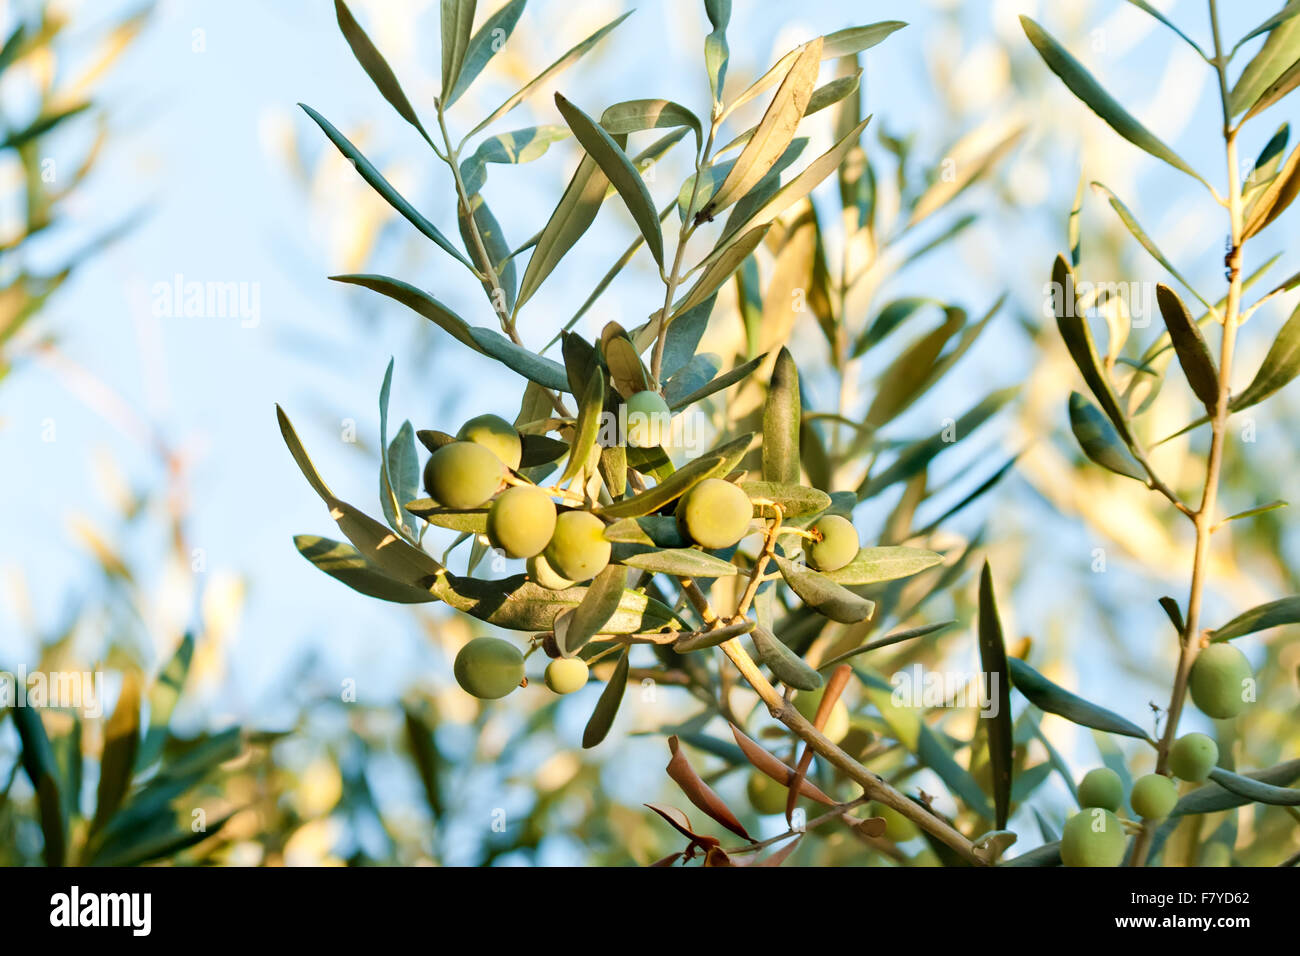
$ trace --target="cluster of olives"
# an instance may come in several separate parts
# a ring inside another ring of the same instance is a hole
[[[525,560],[529,579],[545,589],[563,590],[597,576],[611,562],[612,544],[605,536],[605,520],[583,507],[557,507],[551,492],[528,481],[518,472],[524,451],[520,433],[502,417],[486,414],[467,421],[452,440],[438,447],[427,461],[423,475],[426,492],[439,506],[460,512],[487,508],[486,535],[491,545],[510,558]],[[678,500],[674,515],[682,536],[703,549],[720,550],[736,546],[750,531],[755,506],[744,490],[732,481],[714,477],[698,482]],[[456,657],[455,674],[461,687],[476,697],[491,699],[502,697],[523,681],[523,656],[510,642],[495,638],[479,638],[468,643]],[[837,514],[822,515],[807,530],[805,552],[809,565],[819,571],[836,571],[853,561],[861,544],[852,522]],[[625,439],[630,446],[643,448],[661,445],[671,412],[658,392],[641,391],[627,399]],[[554,659],[547,667],[545,682],[555,693],[571,693],[585,685],[590,675],[586,663],[575,659]],[[836,740],[848,732],[848,714],[841,701],[832,713],[826,734]],[[817,706],[810,694],[799,696],[810,720]]]
[[[1123,803],[1124,793],[1122,780],[1115,771],[1104,767],[1090,770],[1078,784],[1077,793],[1081,811],[1070,818],[1065,825],[1060,846],[1062,862],[1070,867],[1113,867],[1122,864],[1127,843],[1122,823],[1116,815]],[[1203,782],[1218,763],[1218,748],[1213,739],[1202,733],[1190,733],[1177,739],[1170,750],[1169,769],[1174,776],[1190,782]],[[1136,780],[1129,795],[1129,805],[1137,818],[1153,821],[1163,820],[1171,814],[1179,800],[1176,782],[1169,776],[1152,772]]]

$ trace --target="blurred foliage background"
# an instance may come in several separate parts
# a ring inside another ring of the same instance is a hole
[[[0,861],[11,866],[65,860],[236,864],[645,864],[679,848],[680,838],[641,804],[681,801],[665,774],[664,730],[680,732],[709,783],[741,809],[747,770],[722,732],[688,723],[697,707],[673,687],[632,689],[611,738],[593,752],[577,746],[598,687],[557,699],[535,685],[499,704],[479,704],[450,680],[450,658],[469,637],[492,630],[441,608],[382,608],[327,581],[293,553],[290,535],[320,521],[270,425],[271,400],[292,391],[334,473],[372,495],[378,440],[374,395],[389,354],[398,356],[393,405],[420,427],[448,427],[481,410],[514,416],[518,382],[500,390],[436,330],[385,301],[323,282],[325,274],[375,272],[405,277],[467,312],[482,311],[481,289],[445,287],[446,260],[371,192],[292,103],[316,104],[450,235],[450,187],[421,142],[381,105],[339,36],[328,4],[234,13],[213,2],[110,11],[107,4],[8,3],[3,22],[4,226],[0,255],[0,458],[8,464],[0,529],[2,669],[105,671],[108,701],[101,719],[47,711],[40,728],[0,719]],[[1177,648],[1155,597],[1185,594],[1191,539],[1151,501],[1082,460],[1064,414],[1075,373],[1041,304],[1081,175],[1116,189],[1194,281],[1219,289],[1223,236],[1212,209],[1183,204],[1146,158],[1103,129],[1046,74],[1015,20],[1020,13],[1049,18],[1053,33],[1103,66],[1109,84],[1199,167],[1220,177],[1213,92],[1147,16],[1122,3],[878,4],[870,18],[900,17],[911,25],[863,56],[862,115],[876,114],[862,142],[876,180],[874,248],[847,251],[835,186],[814,194],[830,262],[859,260],[868,276],[844,307],[855,327],[867,328],[888,303],[913,295],[996,314],[952,374],[900,418],[901,434],[917,438],[967,410],[997,386],[1021,386],[1005,412],[922,474],[885,491],[856,512],[864,542],[925,544],[950,556],[943,566],[888,595],[897,624],[955,620],[957,626],[871,656],[871,668],[976,672],[974,569],[992,558],[1008,644],[1027,637],[1038,670],[1141,722],[1165,699]],[[678,0],[638,12],[561,81],[594,105],[638,95],[700,101],[703,5]],[[1152,758],[1028,709],[1017,722],[1018,774],[1029,782],[1010,824],[1026,850],[1057,831],[1074,802],[1058,761],[1075,776],[1102,760],[1144,774]],[[1260,698],[1223,747],[1239,767],[1270,767],[1300,752],[1300,632],[1284,627],[1241,642],[1261,676]],[[1206,607],[1212,621],[1299,589],[1289,508],[1235,523],[1219,543]],[[480,115],[625,6],[537,2],[460,109]],[[1255,421],[1257,441],[1235,443],[1225,478],[1225,514],[1283,497],[1299,462],[1293,392],[1283,392]],[[830,0],[789,11],[737,1],[729,32],[737,90],[800,39],[863,19]],[[353,7],[421,105],[436,91],[437,5],[410,0]],[[260,283],[264,311],[255,329],[151,318],[148,289],[176,273]],[[861,401],[902,342],[845,367],[843,392],[814,309],[786,332],[817,408],[837,414]],[[572,316],[633,233],[604,215],[536,302],[550,325],[527,332],[538,348]],[[577,159],[571,140],[522,169],[494,165],[487,193],[498,211],[540,227]],[[937,863],[931,844],[898,826],[874,847],[830,827],[800,845],[794,864],[892,865]],[[1088,266],[1097,277],[1154,281],[1158,274],[1102,199],[1084,195]],[[1255,806],[1231,814],[1232,861],[1273,865],[1300,850],[1295,811]],[[202,109],[223,82],[246,119],[158,130],[159,64],[202,75],[202,94],[160,110],[164,118]],[[870,767],[975,829],[943,779],[898,743],[870,752]],[[577,326],[645,317],[658,279],[642,263]],[[724,354],[746,353],[743,288],[727,284],[703,347]],[[1262,309],[1243,332],[1243,368],[1257,364],[1295,294]],[[1187,437],[1161,446],[1153,461],[1173,482],[1197,480],[1199,444]],[[974,710],[944,707],[923,720],[952,741],[972,738]],[[508,125],[558,123],[548,92],[529,99]],[[1157,415],[1171,433],[1192,417],[1191,394],[1167,394]],[[743,389],[713,411],[720,423],[743,421],[762,398]],[[1226,12],[1229,35],[1241,35],[1277,5],[1257,2]],[[146,731],[140,753],[112,749],[131,712]],[[851,689],[856,724],[878,734],[881,712]],[[970,747],[953,753],[962,773],[980,781],[987,756]],[[1204,34],[1204,5],[1179,1],[1169,15]],[[158,699],[160,675],[185,675],[174,711]],[[20,740],[49,757],[33,776],[18,758]],[[231,203],[266,205],[264,218],[223,218]],[[748,813],[750,832],[774,836],[785,822]],[[98,811],[106,795],[122,821],[105,833]],[[1226,833],[1224,815],[1196,818],[1203,834]],[[1276,234],[1280,276],[1298,265]],[[108,347],[85,328],[106,323],[118,330]],[[49,183],[40,172],[52,155],[62,171]],[[970,179],[944,180],[945,160]],[[229,147],[229,169],[209,158]],[[761,257],[765,287],[777,267]]]

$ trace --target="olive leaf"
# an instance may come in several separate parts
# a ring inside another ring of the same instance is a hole
[[[758,208],[733,225],[730,218],[723,234],[702,264],[706,268],[729,248],[734,237],[746,228],[770,222],[791,206],[805,197],[828,176],[837,170],[850,150],[858,143],[862,132],[870,121],[871,117],[867,117],[787,183],[775,191],[770,198]]]
[[[335,0],[336,17],[339,27],[355,57],[383,96],[405,120],[413,126],[429,144],[434,144],[425,130],[390,66],[357,22],[343,0]]]
[[[769,668],[776,679],[797,690],[813,691],[823,686],[823,677],[763,625],[758,625],[750,633],[758,660]]]
[[[1149,736],[1138,726],[1125,718],[1080,697],[1051,682],[1023,661],[1013,657],[1008,660],[1009,671],[1013,686],[1032,703],[1047,712],[1056,714],[1079,725],[1152,742]]]
[[[831,506],[831,498],[825,492],[798,484],[768,481],[743,481],[739,485],[751,499],[762,499],[774,502],[781,507],[784,518],[799,518],[823,512]],[[755,504],[755,516],[759,517],[770,514],[770,509],[765,510],[765,506]]]
[[[604,506],[599,510],[602,516],[610,519],[639,517],[653,513],[678,498],[704,479],[727,474],[739,459],[752,441],[752,434],[746,434],[722,445],[689,463],[655,486],[631,498]]]
[[[686,547],[688,543],[681,533],[674,516],[648,515],[646,516],[619,519],[607,526],[604,533],[606,540],[618,543],[628,543],[656,547],[673,549]]]
[[[315,535],[295,535],[294,544],[300,554],[322,571],[356,591],[369,597],[396,603],[428,603],[438,599],[427,591],[390,578],[351,545]]]
[[[195,640],[192,632],[187,632],[153,683],[148,694],[148,706],[149,720],[136,756],[135,766],[137,771],[145,770],[152,766],[159,756],[168,733],[169,723],[189,671],[194,652]]]
[[[469,324],[452,310],[427,293],[401,280],[379,275],[363,274],[330,276],[331,280],[363,287],[392,298],[433,322],[463,344],[478,352],[483,351],[471,333]]]
[[[603,26],[566,52],[518,91],[510,96],[467,134],[466,139],[471,138],[512,110],[530,94],[547,83],[550,79],[570,66],[592,49],[595,45],[629,16],[634,11],[628,11]]]
[[[1101,183],[1095,182],[1091,184],[1094,190],[1108,199],[1109,204],[1132,235],[1152,257],[1186,288],[1208,309],[1212,309],[1210,303],[1200,294],[1163,253],[1141,226],[1134,215],[1116,195]]]
[[[429,239],[468,268],[473,268],[468,260],[445,236],[390,184],[386,179],[352,143],[320,114],[305,104],[298,104],[318,125],[336,147],[352,164],[365,181],[389,204]]]
[[[441,64],[442,92],[446,94],[454,90],[460,75],[470,41],[476,9],[476,0],[441,0],[441,15],[440,19],[442,48]]]
[[[592,582],[581,601],[569,616],[562,638],[557,632],[557,638],[562,656],[572,657],[606,626],[620,608],[627,582],[627,568],[616,565],[610,565],[601,571]]]
[[[729,173],[702,212],[711,216],[748,193],[768,172],[789,145],[803,116],[817,78],[822,53],[823,39],[819,37],[806,44],[794,59],[759,124]]]
[[[864,547],[849,564],[834,571],[822,572],[823,576],[838,584],[846,586],[859,586],[890,581],[910,576],[942,563],[943,556],[935,552],[923,549],[900,546]]]
[[[1288,3],[1283,10],[1249,33],[1238,42],[1237,48],[1249,39],[1264,33],[1269,34],[1264,44],[1242,71],[1231,91],[1228,99],[1230,111],[1233,116],[1251,107],[1286,70],[1300,58],[1300,20],[1293,18],[1298,9]]]
[[[511,630],[537,632],[551,630],[560,614],[577,608],[587,593],[588,588],[576,587],[560,591],[552,591],[529,581],[522,574],[491,581],[456,576],[444,571],[433,587],[434,594],[456,609],[486,622]],[[678,630],[682,625],[680,618],[667,606],[639,591],[625,590],[621,595],[617,611],[602,626],[602,633],[615,634],[655,633],[665,630]]]
[[[1278,806],[1300,806],[1300,789],[1276,786],[1220,768],[1216,768],[1210,771],[1209,778],[1226,790],[1255,802]]]
[[[1215,813],[1252,803],[1254,798],[1241,792],[1246,787],[1237,780],[1230,781],[1237,786],[1235,790],[1228,789],[1212,772],[1211,777],[1213,781],[1186,794],[1179,800],[1171,814],[1171,818],[1195,814]],[[1295,759],[1263,770],[1253,771],[1243,775],[1233,775],[1260,784],[1277,788],[1287,787],[1300,777],[1300,759]]]
[[[1230,407],[1234,412],[1243,410],[1263,401],[1290,383],[1300,372],[1300,307],[1296,307],[1271,345],[1258,371],[1246,389],[1231,400]]]
[[[722,799],[699,775],[691,765],[682,749],[677,734],[668,738],[671,759],[666,768],[667,774],[679,787],[691,803],[727,829],[750,842],[754,842],[740,822]]]
[[[1180,364],[1193,391],[1211,413],[1216,409],[1219,393],[1219,378],[1216,366],[1200,329],[1183,302],[1171,288],[1159,283],[1156,288],[1158,304]]]
[[[1063,256],[1058,255],[1054,263],[1052,274],[1053,306],[1059,331],[1076,366],[1121,439],[1127,445],[1131,445],[1133,441],[1129,423],[1111,383],[1107,377],[1096,351],[1086,312],[1078,304],[1077,289],[1073,272]]]
[[[579,142],[619,193],[638,226],[656,262],[663,268],[663,242],[657,210],[641,175],[633,165],[620,143],[579,108],[557,92],[554,100],[561,114]]]
[[[689,394],[670,403],[670,410],[679,411],[717,392],[725,389],[741,381],[758,368],[766,359],[767,353],[763,353],[755,358],[716,377],[700,388]]]
[[[1300,147],[1296,147],[1292,152],[1274,179],[1263,188],[1253,202],[1251,212],[1244,226],[1241,239],[1247,239],[1257,234],[1274,221],[1295,199],[1300,192]]]
[[[677,103],[662,99],[637,99],[613,104],[602,113],[599,126],[611,134],[625,134],[652,129],[685,127],[694,133],[697,147],[702,143],[702,131],[699,119],[687,108]]]
[[[557,484],[563,485],[574,478],[586,463],[596,445],[605,404],[604,374],[597,374],[590,377],[580,404],[567,464]]]
[[[1210,632],[1209,638],[1213,642],[1228,641],[1242,636],[1282,625],[1300,623],[1300,597],[1292,596],[1263,604],[1242,613],[1221,627]]]
[[[41,828],[45,843],[44,856],[48,866],[59,866],[63,864],[66,845],[66,823],[60,789],[61,774],[38,708],[32,707],[10,707],[21,745],[20,759],[24,770],[37,793]]]
[[[128,670],[123,675],[123,681],[118,700],[104,730],[105,741],[100,762],[100,777],[97,789],[96,810],[91,825],[91,833],[98,831],[118,810],[130,786],[140,743],[141,695],[139,676],[135,670]]]
[[[595,708],[584,730],[582,742],[583,749],[589,749],[596,746],[604,740],[612,726],[622,700],[627,682],[629,667],[629,652],[626,647],[620,656],[613,673],[602,691]]]
[[[444,84],[442,102],[443,108],[448,108],[462,96],[496,53],[503,48],[513,31],[525,7],[526,0],[511,0],[484,22],[469,40],[465,47],[457,77],[449,92]]]
[[[670,321],[675,320],[715,296],[719,289],[754,251],[763,240],[772,225],[768,223],[756,227],[741,235],[708,264],[700,277],[690,289],[680,304],[675,307]]]
[[[733,564],[705,552],[691,548],[674,548],[651,551],[620,558],[622,564],[647,571],[696,578],[713,578],[729,576],[739,573],[739,569]]]
[[[800,443],[801,405],[798,370],[788,349],[782,346],[775,360],[763,412],[762,474],[765,482],[798,485],[800,474]]]
[[[537,240],[520,284],[515,306],[516,311],[529,300],[563,257],[590,227],[604,200],[609,181],[594,158],[588,154],[583,157],[556,207]]]
[[[567,391],[570,386],[564,366],[552,360],[540,356],[528,349],[511,341],[500,333],[488,328],[474,326],[470,328],[470,334],[480,351],[496,360],[527,379],[552,390]]]
[[[1072,391],[1068,403],[1069,417],[1072,431],[1083,452],[1089,459],[1113,472],[1146,483],[1148,479],[1141,465],[1123,443],[1115,429],[1101,412],[1083,395]]]
[[[557,125],[542,125],[506,132],[483,140],[471,155],[460,162],[460,172],[465,191],[471,195],[478,193],[486,183],[487,175],[486,164],[519,164],[531,162],[543,156],[553,143],[568,138],[570,133],[566,127]]]
[[[863,598],[822,574],[797,564],[779,555],[774,555],[773,559],[776,563],[784,580],[804,602],[832,620],[843,623],[856,623],[870,617],[874,610],[874,602]]]
[[[995,829],[1004,830],[1009,815],[1013,780],[1013,738],[1010,701],[1010,682],[1006,649],[992,581],[990,564],[986,561],[982,569],[979,588],[978,637],[984,684],[984,699],[991,714],[986,715],[982,709],[979,716],[986,729],[996,816]]]
[[[1080,100],[1124,138],[1145,151],[1205,184],[1204,179],[1176,153],[1123,108],[1064,47],[1028,16],[1020,16],[1020,22],[1027,36],[1046,64]]]
[[[759,771],[787,788],[792,785],[796,777],[796,771],[765,749],[741,731],[735,724],[728,723],[738,745],[748,761]],[[800,795],[828,806],[835,806],[836,802],[805,777],[799,780]]]

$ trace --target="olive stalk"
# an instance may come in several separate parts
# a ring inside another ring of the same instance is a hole
[[[1223,115],[1223,132],[1227,170],[1227,202],[1231,232],[1230,247],[1225,260],[1229,285],[1224,314],[1219,369],[1219,391],[1211,422],[1212,434],[1200,504],[1191,516],[1196,534],[1192,574],[1183,631],[1180,635],[1180,652],[1164,729],[1158,744],[1156,773],[1165,773],[1187,693],[1190,673],[1200,648],[1199,621],[1206,576],[1230,405],[1230,382],[1236,335],[1239,323],[1242,286],[1243,208],[1238,172],[1237,129],[1232,126],[1227,65],[1220,35],[1216,0],[1208,0],[1215,55],[1212,62],[1216,69]],[[1144,866],[1151,848],[1154,824],[1147,820],[1136,840],[1129,861],[1131,866]]]
[[[474,247],[473,251],[480,265],[482,276],[488,287],[488,296],[493,309],[497,314],[503,331],[515,345],[524,346],[518,335],[514,318],[505,307],[506,297],[495,267],[484,243],[470,204],[468,193],[459,169],[459,146],[453,147],[446,122],[443,104],[440,98],[436,103],[437,118],[446,153],[440,152],[434,146],[434,151],[450,168],[456,189],[458,202]],[[546,388],[545,392],[560,417],[573,417],[559,394]]]

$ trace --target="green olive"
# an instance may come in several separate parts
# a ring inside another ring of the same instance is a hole
[[[1182,779],[1192,782],[1201,782],[1207,779],[1211,771],[1216,767],[1219,757],[1218,747],[1213,739],[1203,733],[1190,733],[1176,740],[1169,753],[1169,767],[1173,774]]]
[[[746,787],[748,798],[756,812],[765,815],[784,814],[789,791],[787,787],[755,769],[750,775]]]
[[[445,507],[456,509],[474,509],[482,506],[498,491],[505,477],[505,470],[500,460],[484,446],[470,442],[456,441],[444,445],[434,452],[426,464],[424,472],[425,487],[431,497]]]
[[[809,528],[818,538],[805,544],[805,548],[808,564],[814,569],[820,571],[835,571],[849,564],[857,556],[860,545],[857,530],[851,522],[840,515],[828,514],[817,519]]]
[[[671,411],[665,400],[655,391],[645,390],[632,395],[626,402],[626,440],[628,445],[638,448],[649,448],[666,444],[671,428]]]
[[[846,737],[850,729],[850,715],[846,704],[841,697],[833,705],[822,732],[825,737],[838,744]],[[810,722],[814,722],[817,711],[824,694],[824,687],[815,691],[800,691],[795,694],[793,702],[797,710]]]
[[[1109,768],[1101,767],[1089,771],[1079,782],[1077,790],[1080,808],[1091,808],[1098,807],[1114,812],[1119,810],[1123,800],[1123,783],[1118,774]]]
[[[527,574],[532,581],[540,586],[550,590],[565,590],[574,586],[574,581],[565,578],[555,571],[548,562],[543,554],[538,554],[528,558],[526,565]]]
[[[494,499],[490,508],[487,521],[488,536],[493,546],[502,549],[510,558],[527,558],[539,554],[547,545],[555,528],[557,517],[555,505],[550,496],[536,487],[520,485],[509,488]]]
[[[557,658],[548,664],[544,673],[544,680],[548,688],[557,694],[564,695],[578,691],[587,684],[589,677],[589,665],[580,658]]]
[[[472,442],[486,448],[510,469],[518,469],[521,460],[522,446],[520,435],[512,425],[498,416],[490,414],[484,414],[471,419],[462,426],[457,435],[458,440]]]
[[[1164,775],[1152,773],[1139,778],[1134,784],[1130,797],[1130,804],[1135,814],[1143,819],[1156,820],[1163,820],[1169,816],[1178,800],[1177,787],[1173,780]]]
[[[1072,816],[1065,824],[1060,845],[1060,852],[1063,864],[1068,867],[1118,867],[1123,861],[1127,846],[1127,840],[1120,821],[1112,812],[1099,808],[1087,808]]]
[[[1215,719],[1229,719],[1237,716],[1246,706],[1244,688],[1254,675],[1246,657],[1238,648],[1226,643],[1213,643],[1199,652],[1190,672],[1189,687],[1193,701],[1202,712]]]
[[[524,657],[517,647],[506,640],[489,637],[480,637],[472,640],[462,647],[456,656],[453,669],[456,680],[463,690],[475,697],[482,699],[496,699],[506,696],[520,684],[524,677]]]
[[[604,523],[591,512],[574,510],[564,512],[558,516],[554,532],[544,552],[547,562],[560,574],[573,581],[588,581],[605,568],[609,561],[611,553],[611,544],[604,536]]]
[[[678,504],[676,514],[679,529],[691,540],[708,549],[723,549],[733,546],[747,534],[753,512],[753,505],[746,493],[735,484],[718,478],[708,478],[693,486]]]

